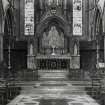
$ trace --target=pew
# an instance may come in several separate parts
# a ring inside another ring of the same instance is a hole
[[[1,83],[0,86],[0,105],[6,105],[8,103],[18,95],[20,94],[20,90],[22,89],[14,84],[10,84],[12,83],[5,81]]]

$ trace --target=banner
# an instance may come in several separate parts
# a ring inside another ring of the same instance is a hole
[[[25,0],[25,35],[34,35],[34,0]]]
[[[77,35],[81,36],[82,34],[82,0],[73,0],[73,35],[79,36]]]

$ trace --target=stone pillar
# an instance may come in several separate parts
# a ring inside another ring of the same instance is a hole
[[[38,51],[38,47],[37,40],[38,42],[37,37],[34,37],[34,55],[36,56],[38,52],[37,49]]]
[[[102,83],[103,87],[102,85],[103,89],[102,93],[104,94],[104,99],[105,97],[105,72],[103,75]],[[105,68],[105,33],[103,34],[104,36],[104,70]]]
[[[105,32],[104,34],[104,67],[105,65]]]
[[[96,44],[96,50],[97,56],[96,54],[97,65],[97,69],[99,66],[99,45],[98,36],[96,40],[97,41]]]
[[[78,41],[74,41],[74,43],[72,47],[73,52],[71,56],[70,68],[73,69],[80,69],[80,61],[79,48],[79,41],[77,40]]]
[[[34,61],[35,69],[37,69],[37,60],[36,58],[38,51],[37,52],[38,48],[37,40],[38,42],[37,37],[35,37],[34,40]]]
[[[29,41],[28,44],[28,49],[27,62],[27,68],[30,69],[36,69],[35,62],[34,58],[35,60],[34,49],[33,43]]]
[[[66,18],[66,14],[67,6],[67,0],[64,0],[64,14]]]
[[[0,62],[4,61],[3,60],[3,34],[0,34]]]

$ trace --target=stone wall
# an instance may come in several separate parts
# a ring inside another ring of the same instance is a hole
[[[24,0],[17,0],[19,1],[15,0],[15,6],[16,10],[14,11],[16,11],[15,16],[16,14],[16,32],[17,36],[21,39],[27,39],[24,35]],[[89,24],[88,24],[90,20],[88,19],[89,17],[89,0],[83,0],[83,36],[78,38],[84,40],[89,40],[89,33],[88,35],[89,31],[88,28]],[[40,7],[35,7],[35,14],[36,15],[37,14],[37,16],[35,16],[35,19],[36,20],[35,23],[35,26],[37,22],[38,24],[38,19],[37,20],[36,18],[38,18],[38,14],[38,10],[36,10],[37,9]],[[68,18],[72,18],[72,16],[69,16],[72,15],[72,9],[71,11],[72,8],[69,8],[69,11],[66,12],[68,16]],[[72,20],[71,22],[69,21],[73,19],[68,19],[68,24],[69,22],[71,27],[72,25],[71,26]],[[37,1],[35,1],[35,6],[38,6],[36,5]],[[72,4],[68,4],[71,6],[72,7]],[[36,30],[36,25],[35,27],[35,32]],[[71,1],[71,2],[68,3],[72,3],[72,1],[72,0]],[[39,19],[40,21],[40,16]],[[70,11],[70,14],[69,13]]]

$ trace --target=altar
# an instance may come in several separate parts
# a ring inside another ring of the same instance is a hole
[[[47,70],[51,70],[53,69],[58,70],[62,70],[66,69],[64,70],[75,69],[79,69],[80,67],[80,63],[79,48],[78,43],[80,42],[75,41],[75,43],[72,39],[71,41],[67,35],[66,36],[62,29],[58,28],[54,23],[53,25],[51,25],[41,33],[42,34],[38,37],[36,45],[37,45],[37,49],[35,48],[33,44],[35,42],[30,42],[29,45],[28,59],[29,60],[27,60],[30,67],[30,63],[32,60],[32,65],[35,65],[36,69],[41,70],[39,69]],[[37,50],[36,56],[34,50]],[[31,67],[34,68],[34,67],[35,66]]]
[[[63,30],[54,23],[54,24],[49,25],[49,27],[48,27],[44,30],[43,31],[37,38],[36,48],[34,42],[30,41],[29,46],[28,54],[27,59],[28,63],[28,68],[36,70],[38,70],[39,77],[43,77],[44,73],[45,75],[45,76],[49,78],[50,76],[53,78],[63,78],[63,79],[68,76],[66,75],[73,71],[75,75],[80,73],[80,61],[79,48],[79,44],[78,40],[74,41],[71,39],[66,35],[65,34]],[[54,76],[51,76],[52,74]],[[35,53],[36,51],[36,55]],[[60,76],[57,76],[58,75]],[[77,78],[77,75],[76,76]]]
[[[55,56],[51,55],[38,55],[36,58],[37,63],[36,61],[37,69],[41,70],[39,69],[48,70],[69,70],[70,66],[70,59],[71,59],[70,55],[53,55]]]

